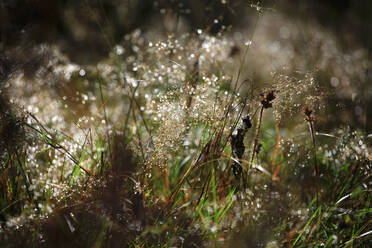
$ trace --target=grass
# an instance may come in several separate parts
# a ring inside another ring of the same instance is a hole
[[[137,29],[113,49],[109,58],[93,67],[76,67],[69,78],[65,77],[72,63],[62,59],[59,53],[50,49],[54,80],[62,85],[58,89],[39,78],[31,82],[32,93],[26,95],[22,89],[26,82],[18,78],[22,87],[9,90],[1,99],[1,126],[0,229],[1,247],[203,247],[369,247],[371,243],[371,178],[370,134],[343,126],[337,129],[327,128],[323,111],[327,103],[327,87],[317,80],[318,72],[314,70],[306,71],[278,70],[273,74],[269,85],[263,85],[253,79],[243,80],[243,69],[250,46],[242,44],[244,51],[238,59],[227,53],[234,41],[229,33],[217,36],[202,33],[163,37],[158,41],[149,39]],[[310,127],[310,136],[306,128],[307,123]],[[116,52],[124,49],[126,54]],[[239,68],[237,72],[228,68]],[[248,127],[247,120],[254,128]]]

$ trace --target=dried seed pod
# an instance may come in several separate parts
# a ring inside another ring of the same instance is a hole
[[[305,117],[306,121],[311,122],[315,120],[315,115],[314,117],[313,111],[311,107],[307,105],[305,105],[303,110]]]
[[[245,129],[241,128],[238,128],[236,132],[232,136],[231,142],[232,148],[234,154],[237,158],[241,159],[243,155],[245,150],[244,142]]]
[[[263,107],[267,109],[268,108],[272,107],[272,101],[276,98],[275,93],[273,90],[269,90],[260,94],[261,98],[261,103],[263,106]]]
[[[262,144],[260,143],[258,143],[257,147],[255,149],[256,154],[259,154],[260,150],[261,152]]]
[[[243,117],[242,120],[244,124],[246,129],[248,129],[252,127],[252,123],[251,122],[250,117],[251,116],[247,115]]]
[[[236,130],[231,136],[231,144],[233,155],[235,158],[239,160],[239,162],[238,161],[234,161],[232,165],[233,171],[234,174],[237,179],[239,179],[242,172],[242,168],[240,164],[240,160],[241,160],[244,154],[245,149],[244,140],[245,135],[249,128],[253,127],[249,115],[242,117],[242,119],[243,125]]]

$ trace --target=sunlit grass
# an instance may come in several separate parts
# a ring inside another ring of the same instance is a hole
[[[317,120],[325,127],[324,112],[327,107],[327,97],[333,94],[327,85],[322,84],[318,66],[333,66],[332,61],[321,58],[312,60],[310,69],[301,62],[299,71],[293,68],[297,58],[292,61],[284,54],[288,67],[268,66],[274,70],[269,83],[263,84],[243,70],[250,66],[258,66],[247,55],[263,48],[255,46],[255,39],[247,43],[241,38],[235,38],[227,31],[214,36],[199,30],[195,33],[164,36],[155,41],[138,29],[113,48],[110,57],[95,66],[83,67],[70,63],[56,48],[48,48],[52,58],[47,68],[41,68],[40,75],[28,83],[21,73],[10,80],[15,86],[8,89],[9,104],[1,112],[1,136],[6,138],[1,155],[0,201],[1,235],[9,244],[20,234],[25,241],[22,245],[52,244],[58,241],[74,246],[107,247],[116,243],[131,247],[208,247],[212,246],[269,247],[317,247],[352,246],[369,247],[371,234],[371,156],[368,150],[370,142],[368,134],[345,127],[332,130],[318,130]],[[230,51],[236,45],[242,50],[241,54],[232,56]],[[328,41],[325,33],[318,32],[317,39]],[[341,56],[336,48],[329,56]],[[343,80],[341,93],[349,87]],[[10,132],[15,139],[6,136]],[[331,86],[336,88],[334,79]]]

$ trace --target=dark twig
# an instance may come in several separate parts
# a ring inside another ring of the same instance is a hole
[[[245,135],[246,133],[252,126],[251,120],[249,115],[248,115],[242,118],[242,120],[243,124],[231,135],[231,144],[233,155],[236,159],[237,160],[234,160],[232,164],[233,172],[237,180],[238,179],[239,180],[241,175],[243,175],[243,180],[245,185],[245,177],[244,179],[243,170],[241,164],[245,149],[244,140]]]

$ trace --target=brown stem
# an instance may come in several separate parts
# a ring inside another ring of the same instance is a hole
[[[257,146],[259,137],[259,133],[261,126],[263,113],[264,107],[263,105],[260,110],[259,120],[258,125],[256,131],[256,135],[254,140],[254,144],[252,152],[252,155],[249,167],[249,169],[251,168],[253,164],[254,158],[256,151]]]
[[[310,120],[308,121],[311,135],[312,139],[313,146],[314,160],[314,168],[316,180],[316,205],[318,209],[319,203],[319,173],[317,161],[316,144],[314,130],[314,125],[312,120]]]

